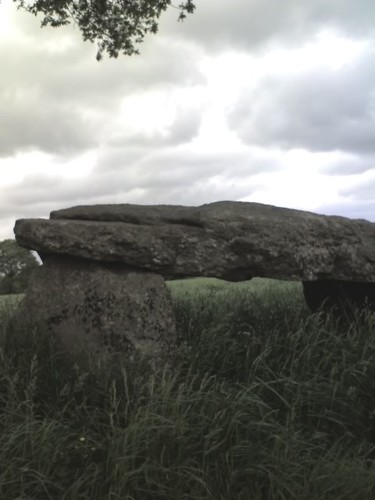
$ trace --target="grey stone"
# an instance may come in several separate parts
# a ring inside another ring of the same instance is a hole
[[[116,205],[101,205],[73,208],[52,212],[50,219],[24,219],[16,221],[15,236],[20,245],[38,252],[45,263],[31,282],[24,306],[56,333],[63,348],[74,356],[79,352],[87,351],[95,355],[107,353],[110,359],[115,353],[148,352],[156,365],[161,364],[174,350],[175,334],[172,306],[163,278],[173,279],[202,276],[238,281],[259,277],[303,281],[306,301],[314,311],[321,306],[341,305],[348,299],[358,305],[368,304],[375,307],[375,224],[364,220],[356,220],[252,203],[232,202],[218,202],[199,207]]]
[[[117,358],[131,360],[137,354],[149,360],[154,367],[167,363],[172,359],[175,346],[175,329],[169,292],[162,277],[151,273],[131,270],[120,264],[106,264],[69,257],[49,256],[33,276],[21,309],[25,315],[55,334],[60,349],[74,359],[81,361],[89,356],[111,361]]]
[[[321,308],[331,310],[340,314],[345,313],[351,316],[351,309],[358,308],[363,308],[367,307],[372,308],[375,306],[375,283],[367,282],[353,282],[333,280],[318,280],[314,281],[303,282],[303,290],[305,299],[311,310],[315,311]]]
[[[16,239],[21,246],[37,250],[42,257],[51,254],[66,255],[104,262],[122,262],[131,268],[155,272],[169,279],[200,276],[215,277],[233,281],[247,280],[253,277],[268,277],[277,279],[306,281],[327,280],[366,282],[375,282],[375,224],[362,220],[353,220],[341,217],[320,215],[307,212],[252,203],[232,202],[219,202],[197,207],[114,205],[79,207],[53,212],[50,220],[38,219],[26,219],[17,221],[15,228]]]

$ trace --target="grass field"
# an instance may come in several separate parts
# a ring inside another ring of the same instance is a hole
[[[177,368],[149,374],[140,363],[104,368],[94,364],[89,372],[82,372],[57,353],[52,339],[38,331],[13,331],[7,307],[1,307],[0,336],[0,498],[6,500],[80,500],[369,500],[375,497],[375,315],[359,311],[354,323],[345,324],[322,314],[309,314],[299,284],[260,280],[239,284],[229,284],[214,280],[197,279],[170,283],[177,323],[179,351]]]

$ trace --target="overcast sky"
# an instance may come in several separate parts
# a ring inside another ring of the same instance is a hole
[[[197,11],[182,23],[177,23],[178,11],[172,8],[162,17],[158,35],[149,37],[141,47],[141,55],[96,61],[96,46],[82,40],[78,28],[41,28],[39,19],[16,9],[12,0],[2,0],[0,6],[0,239],[12,237],[16,218],[48,217],[51,210],[82,204],[111,203],[168,204],[196,205],[219,200],[251,201],[375,221],[375,1],[368,0],[196,0]]]

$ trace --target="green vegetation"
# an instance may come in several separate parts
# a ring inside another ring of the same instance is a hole
[[[235,285],[206,280],[171,283],[178,327],[179,361],[173,372],[161,369],[159,373],[149,374],[136,362],[126,367],[112,366],[106,369],[94,363],[87,374],[72,365],[57,352],[54,342],[40,331],[16,331],[4,308],[0,328],[0,499],[113,500],[368,500],[375,497],[375,315],[359,311],[353,323],[344,325],[322,314],[311,315],[305,306],[299,284],[266,281]]]
[[[192,14],[196,8],[193,0],[181,1],[177,4],[173,4],[171,0],[144,0],[140,1],[118,0],[94,0],[90,1],[64,0],[14,0],[18,7],[36,16],[42,15],[41,26],[59,27],[73,23],[81,32],[83,39],[97,43],[98,48],[97,59],[101,60],[103,52],[107,52],[110,57],[118,57],[119,53],[131,55],[140,53],[137,47],[148,33],[157,33],[160,15],[171,6],[178,10],[178,20],[180,21],[186,18],[187,14]]]
[[[19,294],[25,291],[31,272],[39,266],[38,262],[34,255],[28,250],[19,246],[15,239],[7,239],[0,242],[0,295],[13,294]]]

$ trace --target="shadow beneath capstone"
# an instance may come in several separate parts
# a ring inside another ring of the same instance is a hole
[[[353,319],[358,309],[367,309],[371,311],[375,311],[375,283],[371,282],[351,282],[335,280],[319,280],[315,281],[303,281],[303,287],[304,299],[312,312],[323,311],[329,312],[336,317]]]

